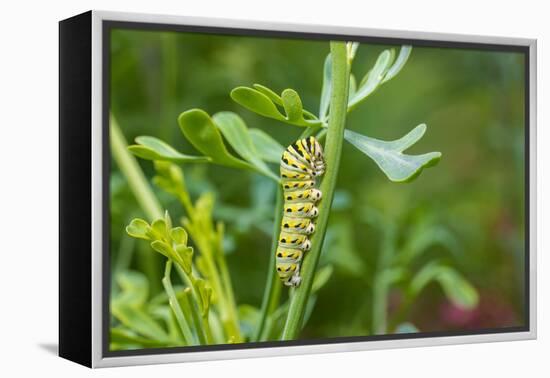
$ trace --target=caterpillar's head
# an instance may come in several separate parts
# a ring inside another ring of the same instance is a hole
[[[306,227],[305,232],[306,234],[311,235],[315,230],[315,225],[312,223],[311,223]]]

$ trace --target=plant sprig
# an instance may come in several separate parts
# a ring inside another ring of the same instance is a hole
[[[144,159],[155,161],[157,175],[154,180],[156,184],[179,199],[186,211],[187,216],[181,220],[184,228],[168,226],[168,218],[154,220],[150,225],[145,220],[134,220],[129,227],[129,234],[149,240],[152,248],[168,258],[163,284],[171,299],[171,307],[178,302],[181,309],[180,317],[178,308],[172,307],[180,326],[183,320],[204,331],[194,331],[193,341],[184,326],[180,328],[187,342],[201,343],[213,341],[213,331],[208,324],[209,316],[204,314],[213,302],[218,311],[210,311],[213,321],[218,322],[217,313],[228,337],[227,343],[243,341],[239,326],[237,309],[221,245],[224,229],[223,223],[215,224],[212,218],[213,198],[210,193],[204,194],[194,204],[187,192],[182,171],[173,163],[186,164],[199,163],[214,164],[261,174],[280,184],[279,177],[270,169],[269,163],[278,163],[284,147],[267,133],[258,129],[250,129],[235,112],[219,112],[211,116],[201,109],[192,109],[179,114],[178,123],[182,134],[200,154],[184,154],[158,138],[143,136],[136,138],[136,144],[128,148],[132,153]],[[320,188],[323,192],[316,232],[312,238],[312,249],[306,256],[302,265],[302,283],[294,292],[288,305],[288,314],[282,336],[283,340],[297,337],[314,303],[312,287],[325,234],[336,181],[343,141],[346,140],[374,161],[392,182],[406,182],[415,179],[422,170],[437,163],[442,155],[438,151],[419,155],[408,155],[403,152],[418,141],[426,131],[426,125],[420,125],[403,137],[394,141],[382,141],[345,129],[346,115],[401,71],[410,56],[411,46],[402,46],[397,58],[393,49],[383,51],[358,84],[350,69],[360,44],[353,42],[331,42],[331,50],[324,62],[323,77],[318,115],[304,108],[301,97],[295,89],[287,88],[279,94],[264,85],[241,86],[232,90],[230,96],[237,103],[256,114],[290,125],[305,128],[301,136],[317,135],[318,140],[326,138],[325,149],[327,169]],[[254,339],[259,340],[269,331],[269,323],[278,304],[281,287],[271,266]],[[170,271],[173,263],[188,289],[177,302],[171,295]],[[193,254],[187,245],[187,231],[202,254],[193,261]],[[274,229],[273,244],[276,248],[277,224]],[[195,277],[195,273],[208,277],[208,286],[203,278]],[[211,294],[203,296],[208,287]],[[275,261],[271,252],[270,265]],[[225,146],[229,145],[234,153]]]

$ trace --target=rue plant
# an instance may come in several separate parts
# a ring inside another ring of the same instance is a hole
[[[126,299],[137,286],[126,283],[129,275],[119,277],[118,290],[113,300],[114,316],[121,326],[113,328],[112,337],[121,342],[147,343],[154,330],[138,330],[125,312],[130,307],[143,319],[149,317],[151,327],[158,331],[158,312],[162,312],[166,331],[162,330],[163,337],[153,345],[195,345],[275,339],[288,340],[297,338],[312,312],[316,293],[331,280],[332,266],[318,267],[333,201],[344,142],[348,142],[374,161],[390,181],[407,182],[417,177],[423,169],[437,163],[442,155],[438,151],[417,155],[404,153],[426,133],[426,125],[421,124],[402,137],[393,141],[383,141],[346,129],[346,116],[380,88],[398,75],[407,62],[412,50],[411,46],[402,46],[397,54],[393,49],[384,50],[359,82],[352,73],[352,66],[359,44],[354,42],[333,41],[324,63],[318,113],[304,109],[300,94],[294,89],[285,89],[280,94],[265,85],[240,86],[231,91],[230,97],[242,107],[259,115],[302,130],[295,138],[313,135],[323,142],[327,169],[320,183],[323,198],[319,205],[319,216],[316,222],[316,231],[311,239],[312,249],[305,255],[301,269],[302,282],[282,304],[282,287],[275,274],[275,252],[282,213],[281,184],[273,164],[278,164],[284,147],[268,133],[248,126],[237,113],[224,111],[211,115],[200,109],[186,110],[178,116],[178,124],[182,134],[198,153],[184,153],[158,138],[147,136],[138,137],[135,144],[128,147],[114,117],[110,120],[113,155],[148,219],[133,219],[126,229],[129,236],[149,241],[151,249],[167,257],[162,283],[166,293],[154,302],[157,307],[145,304],[143,300],[129,304]],[[193,201],[186,186],[182,166],[191,164],[214,164],[267,177],[278,188],[274,209],[271,251],[264,251],[271,256],[262,304],[260,310],[248,305],[237,305],[232,287],[232,278],[225,259],[224,246],[224,224],[213,217],[214,198],[208,191]],[[153,183],[179,200],[186,215],[176,225],[162,209],[132,155],[154,162],[156,173]],[[181,285],[172,285],[174,267]],[[188,244],[188,235],[194,247]],[[337,254],[337,250],[327,252]]]

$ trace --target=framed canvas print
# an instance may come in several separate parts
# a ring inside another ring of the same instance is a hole
[[[60,262],[59,355],[90,367],[111,366],[524,339],[536,337],[535,264],[535,144],[536,44],[535,40],[198,18],[91,11],[60,22]]]

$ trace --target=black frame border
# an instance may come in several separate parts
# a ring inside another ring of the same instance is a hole
[[[102,338],[101,353],[103,358],[133,356],[249,349],[335,344],[390,340],[397,340],[510,333],[530,331],[530,237],[531,233],[530,214],[530,100],[530,75],[531,61],[530,46],[492,43],[447,41],[426,39],[358,36],[356,35],[257,29],[153,23],[143,22],[103,20],[101,28],[102,48],[102,148],[103,158],[102,177],[103,181],[102,202],[102,289]],[[109,179],[111,168],[111,157],[109,139],[110,85],[110,62],[111,33],[113,29],[144,31],[199,33],[232,36],[260,37],[315,40],[349,40],[373,44],[408,44],[419,47],[443,48],[522,53],[524,57],[524,81],[525,85],[524,122],[524,202],[525,241],[524,272],[524,326],[457,331],[418,332],[419,333],[339,337],[320,339],[304,339],[285,341],[250,342],[237,344],[222,344],[203,346],[187,346],[164,348],[150,348],[134,350],[116,351],[109,350],[111,272],[110,271],[110,202]]]
[[[86,366],[92,367],[92,305],[91,301],[92,285],[91,259],[92,255],[91,237],[92,217],[91,211],[92,203],[92,141],[89,133],[92,129],[91,98],[92,72],[92,12],[88,11],[59,22],[59,107],[58,111],[59,117],[59,228],[58,273],[59,281],[58,328],[59,356]]]

